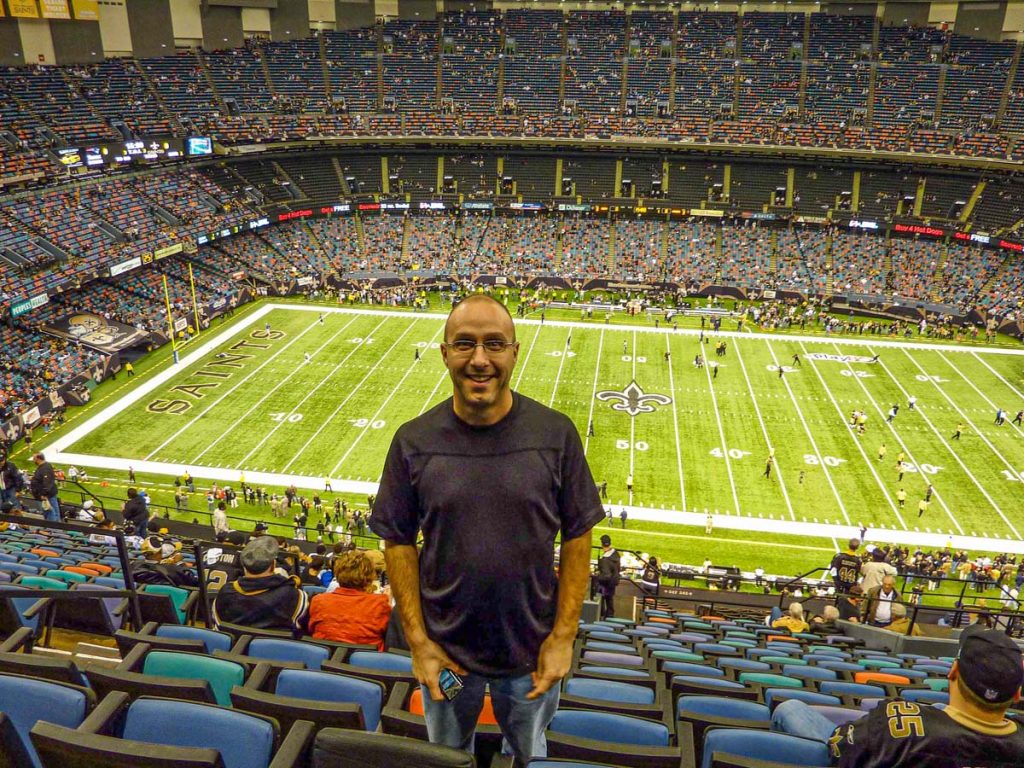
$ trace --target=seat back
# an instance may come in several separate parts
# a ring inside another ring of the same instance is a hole
[[[669,730],[663,723],[617,714],[593,711],[567,710],[558,710],[548,728],[553,732],[592,740],[641,746],[664,747],[669,746]]]
[[[618,682],[597,680],[584,678],[574,678],[566,681],[564,690],[567,695],[618,703],[651,704],[655,702],[655,694],[650,688]]]
[[[347,703],[357,703],[362,710],[366,731],[376,731],[380,720],[380,714],[383,703],[383,686],[379,683],[337,674],[304,670],[285,670],[279,672],[274,693],[278,695],[324,702]]]
[[[143,666],[143,674],[195,680],[205,680],[209,683],[217,703],[230,708],[231,704],[230,692],[233,685],[243,685],[245,678],[245,668],[240,664],[230,661],[197,654],[169,651],[151,651],[146,656]],[[191,746],[186,743],[180,746]]]
[[[353,651],[347,659],[347,663],[353,666],[385,671],[400,672],[406,674],[412,674],[412,657],[386,652],[360,651]]]
[[[37,722],[44,721],[72,728],[79,726],[95,702],[95,696],[87,689],[62,683],[14,675],[0,674],[0,709],[6,716],[11,727],[7,729],[7,738],[13,733],[17,735],[22,749],[34,766],[39,766],[40,762],[28,734]]]
[[[715,755],[731,755],[759,759],[763,759],[768,755],[774,762],[799,766],[830,766],[828,750],[824,743],[766,731],[724,728],[708,730],[704,743],[703,758],[699,768],[711,768]]]
[[[217,749],[221,754],[226,768],[268,768],[278,740],[276,724],[268,719],[215,706],[192,702],[142,697],[128,707],[124,721],[123,738],[131,740],[181,747],[203,747]]]
[[[189,595],[188,590],[168,585],[156,584],[147,584],[142,587],[142,592],[151,595],[162,595],[166,596],[170,599],[178,618],[178,623],[183,624],[186,622],[186,613],[183,606]],[[145,608],[143,608],[144,615],[143,619],[148,621],[149,617],[146,614]]]
[[[463,750],[434,744],[408,737],[333,728],[325,728],[317,734],[312,751],[312,768],[393,768],[397,766],[416,766],[420,768],[475,768],[476,762],[472,754]]]
[[[157,627],[154,634],[159,637],[171,639],[192,640],[197,640],[203,643],[207,653],[212,654],[214,650],[230,651],[232,644],[232,637],[225,633],[198,627],[170,624],[165,624]]]
[[[245,651],[246,655],[253,657],[277,661],[283,661],[302,662],[309,670],[319,670],[323,662],[329,658],[330,653],[326,647],[307,642],[270,638],[262,638],[258,637],[252,639]]]

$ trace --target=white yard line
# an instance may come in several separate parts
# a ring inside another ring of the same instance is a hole
[[[908,528],[890,492],[885,486],[872,461],[862,443],[850,428],[849,433],[852,441],[860,453],[867,467],[871,472],[890,507],[903,529]],[[804,355],[803,360],[809,362],[825,392],[834,406],[841,423],[847,423],[847,417],[818,369],[816,361],[809,357],[805,346],[801,344],[801,350]]]
[[[565,348],[563,349],[551,396],[549,399],[548,407],[552,407],[556,396],[565,361],[568,356],[568,354],[571,350],[569,344],[571,339],[572,331],[570,328]]]
[[[518,391],[521,381],[527,367],[528,362],[540,333],[540,327],[543,327],[541,323],[537,322],[538,328],[532,339],[526,355],[519,368],[519,373],[513,388]]]
[[[406,380],[419,364],[415,359],[412,364],[394,387],[389,395],[383,400],[378,408],[362,430],[351,442],[348,448],[331,471],[330,476],[336,476],[338,471],[361,440],[368,432],[381,413],[396,393],[400,392]],[[403,338],[400,336],[388,351],[380,359],[374,367],[355,389],[361,387],[363,383],[398,343]],[[431,339],[436,338],[437,334],[443,331],[443,326],[439,326],[437,332]],[[414,324],[401,335],[404,336],[412,328]]]
[[[230,468],[198,466],[67,453],[61,455],[60,461],[79,466],[125,471],[131,466],[138,472],[179,477],[187,469],[198,479],[231,483],[238,482],[238,471]],[[1024,541],[1017,540],[885,529],[875,536],[874,541],[933,548],[951,546],[955,549],[978,551],[1024,553]],[[716,520],[716,528],[773,533],[784,532],[795,536],[845,539],[858,535],[857,527],[822,523],[786,522],[781,532],[779,520],[750,517],[728,516]],[[626,506],[629,519],[683,525],[704,526],[705,513],[690,512],[649,507]],[[264,472],[246,472],[247,481],[255,485],[285,487],[292,486],[322,492],[323,476],[316,477]],[[376,482],[347,480],[332,482],[335,492],[365,495],[377,493],[378,486]]]
[[[994,412],[998,406],[986,395],[966,376],[955,366],[940,352],[939,355],[943,360],[948,365],[976,391],[992,408]],[[1019,435],[1024,435],[1024,432],[1008,418],[1007,422],[1012,430]],[[1021,396],[1006,380],[986,364],[986,366],[1014,391],[1017,395]],[[1014,475],[1020,469],[1013,469]]]
[[[380,364],[387,352],[385,352],[364,376],[362,380],[351,389],[346,396],[336,407],[328,417],[324,419],[316,430],[293,456],[284,468],[285,472],[293,465],[296,460],[313,442],[328,425],[332,422],[334,418]],[[396,339],[389,348],[388,352],[396,346],[401,339],[416,323],[412,322],[405,329]],[[335,472],[327,473],[328,478],[333,477]],[[372,330],[376,331],[380,324]],[[355,348],[350,354],[355,353]]]
[[[965,471],[1016,537],[1020,539],[1020,534],[985,488],[974,476],[943,435],[933,424],[922,410],[921,415],[933,432]],[[984,435],[971,420],[936,382],[929,378],[929,381],[935,389],[960,416],[964,421],[1006,467],[1016,473],[1016,470]],[[908,358],[923,375],[927,375],[921,365],[908,354]],[[905,392],[897,380],[896,385]]]
[[[194,417],[147,455],[145,460],[150,460],[190,428],[199,422],[209,412],[225,399],[255,376],[280,355],[297,342],[307,333],[317,327],[318,323],[314,322],[284,345],[237,382]],[[353,322],[355,318],[348,322]]]
[[[675,389],[670,340],[670,334],[665,334],[666,350],[668,354],[667,360],[670,384],[670,394],[672,398],[672,405],[671,403],[674,427],[676,455],[681,498],[681,509],[687,510],[684,476],[682,463],[678,415],[677,406],[677,394]]]
[[[268,399],[296,375],[304,366],[298,365],[264,394],[258,401],[251,406],[236,420],[205,447],[190,463],[197,463],[212,448],[232,432],[250,415],[254,412]],[[355,317],[333,334],[310,355],[315,356],[328,346],[351,325]],[[215,406],[220,400],[210,406]],[[231,393],[232,389],[225,396]]]
[[[741,515],[742,511],[738,496],[738,492],[732,470],[729,450],[724,431],[724,427],[718,406],[716,392],[714,387],[709,365],[706,359],[703,367],[706,375],[714,413],[716,419],[727,473],[737,515]],[[702,345],[699,353],[702,357],[707,349],[711,345]],[[730,510],[726,510],[727,516]]]
[[[1024,393],[1019,390],[997,371],[980,357],[977,353],[973,353],[973,356],[1006,385],[1019,398],[1024,399]]]
[[[854,375],[850,378],[856,381],[877,412],[882,424],[889,430],[902,452],[904,452],[909,461],[917,470],[918,474],[922,474],[921,465],[914,457],[913,453],[900,436],[893,423],[887,421],[887,412],[876,400],[869,391],[861,378]],[[937,490],[933,490],[933,497],[939,502],[957,531],[962,534],[963,530],[956,518],[952,513],[941,494]],[[882,366],[888,376],[901,390],[905,398],[908,396],[879,358],[878,365]],[[855,372],[850,363],[846,362],[847,369]],[[866,347],[871,352],[871,346]]]
[[[635,486],[635,416],[631,415],[630,420],[629,472],[629,476],[633,479],[634,488]],[[636,382],[636,331],[634,331],[632,336],[631,361],[631,381]],[[628,495],[628,504],[633,505],[633,493],[631,489],[627,489]]]
[[[168,366],[163,370],[151,377],[111,404],[50,444],[47,449],[48,454],[53,453],[53,461],[64,450],[72,445],[176,376],[185,368],[198,361],[221,345],[256,323],[272,310],[276,305],[266,305],[239,321],[223,332],[214,336],[180,360],[178,364]]]
[[[813,433],[808,424],[794,394],[787,378],[789,374],[785,374],[780,378],[793,404],[794,409],[804,428],[813,451],[829,485],[832,490],[839,508],[847,524],[850,524],[850,519],[835,482],[814,437]],[[778,368],[782,368],[782,364],[779,360],[770,342],[766,342],[766,346]]]
[[[756,416],[761,428],[767,446],[771,455],[775,456],[775,450],[759,407],[757,398],[743,361],[740,349],[741,342],[737,340],[734,344],[735,353],[750,394],[750,401],[754,407]],[[776,460],[776,475],[779,481],[781,490],[791,519],[795,520],[796,516],[786,487],[784,473]]]
[[[358,343],[294,406],[289,410],[285,418],[278,423],[236,464],[236,468],[242,468],[247,460],[266,444],[269,439],[288,423],[288,417],[300,412],[299,408],[306,402],[336,373],[343,368],[348,361],[356,352],[361,350],[386,321],[382,321],[369,332],[362,342]],[[284,468],[287,470],[291,462]],[[415,325],[415,321],[409,325]],[[315,353],[310,357],[315,357]]]
[[[451,379],[446,368],[434,386],[431,392],[425,400],[418,413],[419,416],[426,411],[427,407],[432,401],[438,389],[443,382]]]
[[[593,386],[587,423],[586,436],[584,440],[584,454],[585,456],[589,448],[589,427],[593,422],[593,417],[596,401],[596,397],[598,386],[600,366],[602,358],[603,341],[605,336],[605,328],[602,328],[599,338],[599,345],[598,349],[593,382]]]

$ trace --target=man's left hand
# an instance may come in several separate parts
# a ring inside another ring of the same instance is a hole
[[[538,654],[537,669],[531,674],[533,687],[527,695],[527,699],[532,700],[541,696],[568,674],[571,665],[573,645],[573,639],[561,640],[550,634],[542,644]]]

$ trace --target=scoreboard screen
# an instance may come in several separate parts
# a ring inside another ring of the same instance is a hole
[[[190,137],[186,138],[164,137],[162,138],[147,138],[123,142],[108,142],[57,150],[58,159],[63,166],[69,169],[94,168],[109,166],[140,165],[184,159],[188,156],[212,154],[212,140],[208,137]]]

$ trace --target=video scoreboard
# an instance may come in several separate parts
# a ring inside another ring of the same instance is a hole
[[[131,165],[143,165],[209,155],[213,153],[213,143],[210,137],[195,136],[183,138],[177,137],[147,138],[123,142],[107,142],[75,147],[57,149],[56,154],[61,165],[70,170]]]

